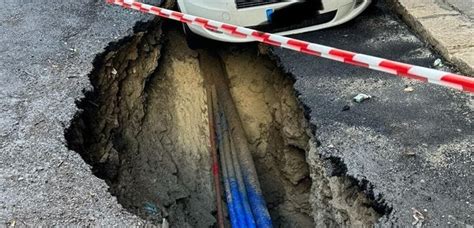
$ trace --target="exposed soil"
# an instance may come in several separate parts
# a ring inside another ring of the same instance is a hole
[[[91,165],[95,174],[105,180],[110,185],[110,191],[126,209],[155,224],[159,224],[166,217],[173,227],[209,227],[215,225],[215,196],[212,182],[205,80],[211,69],[216,74],[227,78],[229,89],[233,97],[252,151],[265,199],[276,227],[315,227],[349,225],[373,225],[381,215],[374,208],[378,205],[361,190],[361,186],[345,175],[344,167],[330,160],[324,161],[320,159],[309,127],[293,89],[293,83],[289,76],[283,74],[277,66],[264,55],[259,55],[256,47],[252,45],[222,48],[217,51],[206,50],[196,51],[188,49],[183,36],[174,30],[162,34],[160,26],[156,25],[147,32],[140,32],[119,47],[104,54],[96,63],[96,69],[90,75],[94,88],[79,105],[84,111],[78,114],[67,134],[69,146],[80,154]],[[323,166],[326,162],[336,166],[329,175]]]

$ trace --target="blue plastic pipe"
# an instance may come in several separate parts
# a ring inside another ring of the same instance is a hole
[[[226,154],[224,151],[224,141],[222,123],[221,114],[220,116],[217,112],[215,116],[216,122],[216,131],[218,143],[218,146],[220,154],[220,160],[222,169],[226,200],[227,204],[228,212],[230,218],[230,222],[232,227],[240,227],[237,216],[235,208],[235,204],[232,193],[230,185],[230,180],[227,167],[226,158]]]
[[[217,143],[217,147],[220,152],[220,162],[222,173],[223,182],[224,188],[224,192],[227,204],[227,209],[230,222],[232,227],[239,227],[238,221],[235,210],[234,201],[232,197],[229,179],[229,175],[227,171],[227,166],[225,156],[226,155],[223,151],[224,145],[222,122],[221,116],[217,100],[216,91],[213,85],[212,92],[212,96],[216,99],[211,99],[213,103],[213,109],[208,111],[212,111],[212,115],[214,115],[214,124]]]
[[[241,150],[248,150],[247,142],[240,141],[240,144],[245,144],[245,146],[240,145],[240,147],[233,142],[234,135],[230,135],[229,126],[230,125],[234,133],[236,128],[233,123],[228,125],[226,115],[222,112],[220,112],[219,119],[220,132],[222,139],[222,146],[221,144],[223,158],[225,161],[225,166],[227,170],[227,177],[230,187],[233,208],[237,222],[234,221],[235,227],[249,227],[268,228],[272,227],[271,219],[263,197],[253,163],[253,159],[249,162],[251,158],[250,151],[246,154]],[[239,184],[238,177],[240,177],[240,186]],[[236,161],[232,161],[234,157]]]
[[[251,207],[254,217],[255,215],[256,223],[258,228],[271,228],[272,226],[271,218],[268,211],[264,198],[260,189],[254,184],[253,184],[251,179],[247,177],[244,176],[244,179],[246,187],[248,197]]]
[[[241,223],[245,224],[244,227],[248,228],[252,228],[256,227],[255,221],[251,209],[247,196],[246,191],[245,185],[242,177],[240,165],[238,161],[237,156],[234,150],[234,146],[232,143],[232,139],[230,136],[227,120],[222,112],[221,118],[224,132],[223,132],[226,157],[226,162],[228,170],[231,183],[231,190],[237,209],[239,214],[242,213],[242,216],[237,216],[242,218]]]
[[[220,70],[223,74],[213,72],[208,72],[213,81],[217,91],[218,105],[220,109],[218,113],[223,113],[228,124],[229,128],[229,135],[235,147],[235,152],[241,172],[245,190],[241,187],[242,194],[238,194],[239,198],[247,201],[250,206],[250,208],[257,228],[268,228],[272,227],[272,222],[261,191],[259,182],[252,156],[250,152],[248,143],[237,108],[235,106],[227,81],[224,68]],[[238,210],[234,210],[235,214],[235,218],[242,218],[239,213],[243,213],[245,220],[244,224],[249,225],[244,227],[251,227],[250,222],[246,221],[250,216],[245,206],[241,206],[235,205],[235,200],[238,192],[231,191],[232,203],[234,209],[238,209],[242,208],[243,212]],[[206,54],[199,60],[205,63],[213,59],[220,61],[213,56],[206,57]],[[226,167],[230,167],[231,160],[226,156]],[[235,222],[231,222],[233,227],[238,227]],[[228,181],[230,173],[227,173],[227,179]],[[223,152],[222,145],[219,151]],[[220,134],[224,133],[221,128]],[[223,122],[221,118],[221,127]],[[229,181],[229,188],[233,188],[231,187]],[[216,62],[208,62],[212,64]],[[224,67],[220,65],[216,67]],[[238,184],[236,189],[239,189]]]
[[[241,171],[246,193],[253,217],[255,220],[256,227],[261,228],[271,228],[272,226],[271,218],[266,205],[260,186],[252,157],[248,146],[248,142],[240,121],[240,117],[238,116],[237,111],[233,104],[233,100],[225,103],[228,104],[232,101],[232,105],[227,105],[223,107],[225,111],[225,115],[230,124],[231,134],[230,138],[232,138],[235,146],[235,151]]]
[[[239,187],[239,192],[241,196],[245,214],[246,214],[246,218],[247,224],[249,228],[255,228],[256,226],[255,218],[254,218],[247,194],[246,188],[241,169],[239,161],[237,155],[234,142],[233,141],[231,136],[230,139],[231,151],[235,172],[236,170],[236,176]]]

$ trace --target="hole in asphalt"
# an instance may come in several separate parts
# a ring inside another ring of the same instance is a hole
[[[81,110],[66,133],[69,148],[79,153],[92,168],[93,173],[106,181],[112,194],[124,208],[150,222],[156,224],[167,218],[172,227],[204,227],[215,226],[215,196],[213,191],[211,161],[209,150],[209,137],[205,74],[212,71],[226,79],[249,143],[265,199],[275,227],[301,227],[355,225],[371,225],[388,210],[378,209],[379,203],[367,196],[356,181],[345,176],[345,171],[335,176],[328,176],[316,151],[309,126],[302,109],[296,98],[292,80],[279,69],[267,56],[258,54],[255,44],[196,51],[188,49],[182,34],[170,28],[163,36],[160,24],[155,24],[147,31],[140,32],[98,57],[90,77],[93,88],[78,105]],[[336,169],[344,169],[342,165],[335,163]]]

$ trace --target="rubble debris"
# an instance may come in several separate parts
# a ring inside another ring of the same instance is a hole
[[[361,93],[357,95],[356,95],[353,99],[354,102],[358,103],[362,103],[364,101],[372,98],[372,96],[365,94]]]
[[[444,65],[441,59],[439,58],[435,60],[433,64],[434,67],[440,68],[444,66]]]
[[[416,154],[416,152],[412,150],[406,149],[405,149],[403,153],[403,155],[410,156],[415,156]]]
[[[157,208],[153,203],[147,202],[146,204],[145,202],[144,208],[147,213],[152,215],[156,215],[158,213],[158,209]]]
[[[425,217],[421,212],[414,208],[412,208],[413,214],[413,218],[416,220],[411,224],[418,228],[422,227],[424,220],[425,222]]]

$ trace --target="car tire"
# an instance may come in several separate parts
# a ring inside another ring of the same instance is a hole
[[[183,24],[183,30],[187,43],[188,47],[193,50],[205,48],[205,43],[207,43],[207,39],[203,37],[198,35],[191,31],[191,30],[187,24]]]

